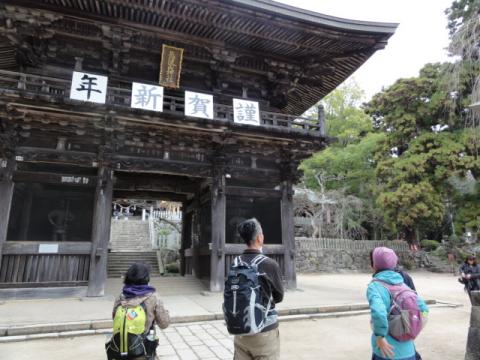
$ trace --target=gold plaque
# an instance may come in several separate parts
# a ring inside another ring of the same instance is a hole
[[[162,47],[162,52],[160,68],[160,72],[159,81],[160,85],[167,87],[174,88],[178,88],[179,86],[181,70],[182,66],[183,54],[183,49],[170,46],[163,44]]]

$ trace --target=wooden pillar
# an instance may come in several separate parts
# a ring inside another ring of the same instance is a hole
[[[476,360],[480,359],[480,301],[480,291],[471,291],[471,301],[472,305],[470,322],[470,326],[468,334],[467,345],[465,360]]]
[[[200,210],[201,212],[200,197],[202,192],[198,191],[192,203],[193,208],[192,212],[191,223],[191,232],[190,236],[191,244],[191,263],[192,273],[196,278],[200,279],[202,276],[199,250],[200,252],[200,242],[201,228],[202,224],[200,223],[201,219]]]
[[[14,184],[12,179],[14,170],[16,166],[16,162],[12,159],[7,160],[5,159],[0,159],[0,266],[1,268],[2,254],[4,245],[6,241],[8,229],[9,218],[12,200],[13,196]]]
[[[108,246],[110,235],[113,186],[113,171],[105,166],[101,166],[98,171],[98,176],[95,197],[92,232],[92,249],[90,261],[89,283],[88,284],[87,296],[104,296],[105,284],[107,277],[107,266]]]
[[[210,291],[223,291],[225,279],[225,236],[226,231],[225,227],[226,223],[226,199],[225,188],[224,159],[217,159],[214,165],[213,178],[211,189],[211,213],[212,231],[211,254],[210,288]]]
[[[186,266],[185,249],[187,241],[187,236],[188,236],[186,232],[187,228],[187,220],[186,203],[182,203],[182,219],[181,240],[181,244],[179,253],[180,257],[180,274],[181,276],[185,276],[186,272]]]
[[[21,230],[20,237],[19,235],[20,240],[28,240],[28,232],[30,224],[31,216],[31,209],[33,201],[33,191],[31,187],[30,186],[27,190],[26,197],[24,201],[23,208],[23,213],[21,221]]]
[[[284,260],[286,284],[288,289],[296,289],[297,285],[295,263],[295,245],[294,226],[293,191],[291,180],[283,180],[281,186],[282,192],[281,209],[282,242],[284,246]]]

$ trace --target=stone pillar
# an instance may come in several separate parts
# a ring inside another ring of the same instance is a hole
[[[225,279],[225,237],[226,233],[225,229],[226,219],[226,199],[225,188],[226,182],[224,170],[224,158],[217,158],[215,161],[213,175],[213,181],[211,189],[211,215],[212,231],[211,254],[210,288],[210,291],[223,291]]]
[[[107,277],[107,267],[108,245],[110,237],[112,199],[113,191],[113,171],[105,166],[101,166],[98,171],[97,183],[95,197],[92,232],[92,250],[90,260],[90,266],[87,296],[104,296],[105,284]]]
[[[281,207],[281,217],[282,237],[282,241],[284,248],[284,260],[286,284],[288,289],[296,289],[297,285],[295,263],[295,247],[294,224],[293,193],[292,182],[289,180],[283,180],[281,187],[282,192]]]
[[[470,326],[468,334],[467,347],[466,351],[465,360],[476,360],[480,359],[480,291],[473,291],[471,294],[472,309],[471,311]]]
[[[12,200],[13,196],[14,184],[12,179],[14,170],[16,166],[16,162],[12,159],[0,159],[0,268],[1,266],[3,247],[6,241],[8,229],[9,218]]]

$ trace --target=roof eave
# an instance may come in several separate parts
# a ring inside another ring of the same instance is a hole
[[[399,24],[395,23],[376,22],[355,20],[336,17],[319,13],[304,9],[299,8],[270,0],[226,0],[237,5],[241,5],[281,16],[289,17],[293,19],[318,25],[326,26],[335,29],[346,31],[350,31],[385,34],[388,35],[393,35]]]

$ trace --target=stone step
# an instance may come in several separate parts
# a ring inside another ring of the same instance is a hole
[[[127,220],[129,221],[121,220],[112,220],[111,227],[111,231],[109,247],[112,251],[152,251],[152,245],[150,239],[149,223],[139,219]]]
[[[150,267],[152,275],[159,275],[159,269],[157,257],[155,252],[149,251],[147,252],[110,252],[108,256],[107,265],[107,272],[108,276],[113,277],[118,277],[124,275],[133,262],[142,262],[146,264]]]

